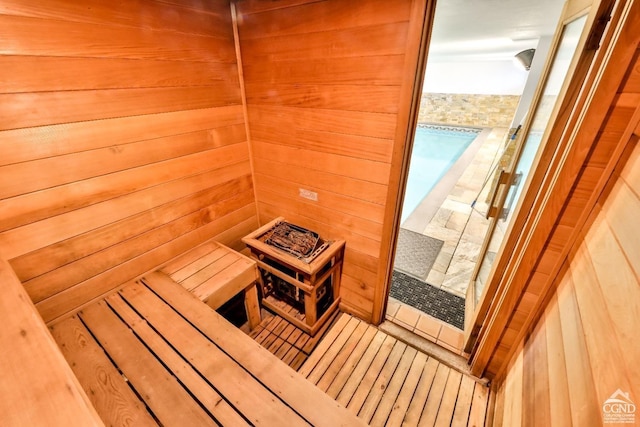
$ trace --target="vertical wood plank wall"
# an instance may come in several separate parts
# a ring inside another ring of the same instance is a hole
[[[505,379],[498,388],[494,426],[540,425],[549,426],[590,426],[603,424],[602,404],[618,389],[628,394],[636,406],[640,400],[640,347],[638,343],[637,319],[640,315],[640,242],[638,231],[638,216],[640,212],[640,148],[637,144],[640,133],[639,127],[632,138],[635,149],[605,202],[597,207],[597,215],[584,240],[573,254],[569,267],[535,329],[526,339],[510,362]]]
[[[314,1],[304,0],[269,2],[247,0],[238,2],[239,35],[245,81],[259,218],[263,223],[279,215],[330,238],[343,238],[347,241],[341,293],[344,307],[366,320],[371,320],[375,285],[383,271],[379,271],[382,230],[397,120],[412,1],[363,0],[356,2],[337,0]],[[317,201],[310,201],[299,196],[300,188],[317,193]]]
[[[635,42],[630,48],[636,51],[628,66],[620,67],[618,72],[625,75],[617,89],[605,119],[591,147],[588,155],[581,167],[577,179],[562,210],[557,217],[549,217],[548,221],[554,221],[555,225],[550,234],[543,243],[545,248],[532,270],[522,269],[513,281],[523,289],[518,299],[513,298],[513,310],[495,346],[484,374],[491,378],[500,374],[513,353],[513,349],[529,327],[527,323],[528,317],[534,315],[538,301],[545,296],[545,288],[549,280],[554,280],[554,269],[561,259],[562,250],[574,231],[579,231],[578,224],[584,209],[593,193],[603,172],[607,168],[617,147],[627,143],[629,136],[625,132],[630,123],[638,120],[640,105],[640,47],[637,43],[638,34],[634,27],[630,26]]]
[[[45,320],[50,321],[109,291],[111,287],[137,276],[179,252],[214,236],[232,245],[257,224],[229,1],[154,0],[121,2],[44,0],[2,0],[0,11],[0,183],[0,253],[10,261]]]

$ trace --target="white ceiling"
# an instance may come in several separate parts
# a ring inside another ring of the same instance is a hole
[[[501,60],[511,59],[518,51],[535,47],[540,36],[550,35],[554,33],[564,0],[437,0],[435,18],[429,55],[429,60],[442,61]]]

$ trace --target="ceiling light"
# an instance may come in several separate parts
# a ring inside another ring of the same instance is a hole
[[[529,71],[531,66],[532,61],[535,53],[535,49],[531,48],[531,49],[524,50],[520,52],[515,55],[515,61],[520,65],[525,68],[525,70]]]

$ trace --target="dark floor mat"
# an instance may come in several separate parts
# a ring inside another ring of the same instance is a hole
[[[465,299],[423,282],[401,272],[394,270],[393,275],[390,296],[431,316],[439,319],[460,329],[464,329]]]
[[[401,228],[399,233],[395,259],[394,268],[414,277],[425,281],[444,243],[443,241],[408,230]]]

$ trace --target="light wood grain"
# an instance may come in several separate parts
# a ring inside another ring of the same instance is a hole
[[[210,386],[191,365],[187,364],[177,352],[168,345],[161,335],[156,331],[117,294],[114,294],[105,299],[108,304],[123,320],[167,366],[183,383],[200,403],[223,425],[227,424],[234,425],[248,425],[238,412],[214,390]]]
[[[637,370],[633,365],[637,357],[635,347],[629,345],[636,330],[640,298],[638,287],[639,279],[633,268],[635,243],[620,233],[635,233],[630,228],[634,222],[627,212],[634,211],[639,196],[628,188],[639,180],[634,167],[639,150],[637,146],[630,146],[629,162],[619,168],[599,203],[602,208],[595,209],[581,241],[572,252],[567,274],[559,278],[557,290],[553,292],[536,328],[527,338],[506,371],[506,377],[500,386],[504,402],[497,415],[504,425],[539,423],[552,426],[576,425],[599,425],[602,421],[602,404],[617,388],[637,395]]]
[[[240,104],[240,96],[238,88],[224,83],[215,83],[210,86],[196,87],[144,88],[123,89],[103,91],[99,90],[47,92],[35,92],[0,95],[0,101],[2,117],[0,124],[1,129],[12,129],[82,121],[185,110],[216,107]]]
[[[91,390],[90,396],[91,402],[100,416],[108,425],[119,426],[133,425],[150,426],[157,426],[156,422],[147,411],[146,406],[131,389],[122,375],[112,363],[99,345],[77,316],[73,316],[51,327],[52,334],[84,390]]]
[[[72,311],[177,254],[216,235],[232,246],[240,246],[240,237],[257,224],[249,154],[229,2],[136,1],[110,4],[91,0],[81,5],[57,0],[41,2],[12,0],[2,5],[0,77],[8,82],[0,92],[0,172],[4,178],[0,187],[0,245],[48,321]]]
[[[197,371],[202,375],[242,413],[254,423],[264,420],[265,423],[284,423],[287,419],[294,425],[304,425],[304,421],[282,402],[276,400],[268,389],[257,384],[247,371],[197,330],[190,326],[184,318],[170,307],[164,304],[145,286],[137,284],[123,289],[119,294],[143,317],[182,355],[187,358]],[[197,300],[193,299],[202,309],[209,309]],[[160,275],[155,272],[152,280],[157,279]],[[188,294],[181,294],[186,297],[192,297]],[[167,278],[162,281],[168,285]],[[263,402],[270,402],[266,406]]]
[[[83,90],[188,86],[211,86],[222,81],[231,84],[237,84],[237,71],[234,63],[219,63],[117,59],[106,58],[42,57],[2,56],[0,60],[0,68],[5,75],[12,76],[3,87],[3,92],[8,93],[72,90]],[[84,70],[82,74],[74,73],[78,69]]]
[[[66,184],[116,172],[160,162],[219,148],[209,137],[209,131],[200,131],[191,133],[122,145],[116,145],[106,148],[37,160],[1,167],[0,171],[7,179],[0,188],[0,197],[6,198],[47,188]],[[216,154],[223,156],[228,153],[238,150],[242,151],[242,146],[236,146],[217,151]],[[229,138],[228,145],[235,145],[233,140]]]
[[[246,78],[252,82],[293,84],[304,80],[307,84],[350,84],[363,86],[370,85],[387,85],[396,86],[402,82],[402,65],[404,61],[404,54],[397,55],[371,56],[366,59],[369,66],[362,68],[362,59],[358,57],[320,58],[307,59],[303,61],[292,60],[288,61],[278,61],[276,65],[265,59],[256,59],[252,62],[251,57],[246,59],[250,61],[243,67]]]
[[[50,322],[78,308],[111,292],[120,285],[158,267],[157,266],[198,245],[210,238],[214,238],[238,224],[238,221],[254,225],[255,211],[255,206],[251,204],[211,222],[204,223],[198,228],[123,263],[98,275],[92,277],[70,288],[51,296],[37,304],[38,309],[44,318]],[[244,229],[238,228],[233,231],[242,233]]]
[[[4,290],[0,295],[0,305],[3,315],[3,326],[0,330],[0,341],[4,350],[0,354],[0,369],[3,379],[0,383],[0,391],[3,397],[0,401],[1,412],[0,419],[3,425],[12,426],[37,425],[102,426],[102,422],[43,322],[8,262],[0,257],[0,282]]]
[[[124,28],[116,25],[98,25],[76,22],[71,23],[60,20],[1,15],[0,24],[4,29],[0,51],[4,55],[105,57],[114,58],[149,59],[223,62],[232,63],[236,60],[232,44],[218,38],[151,30],[139,27]],[[38,37],[45,32],[49,37]],[[183,49],[184,45],[189,45],[190,49]],[[228,32],[232,28],[229,21]]]
[[[330,85],[290,84],[253,83],[247,86],[247,91],[250,95],[246,101],[254,105],[279,105],[295,107],[383,113],[397,113],[398,93],[397,87],[389,86]]]
[[[99,302],[79,312],[79,316],[92,332],[110,357],[128,379],[136,390],[145,397],[145,402],[156,417],[164,424],[191,423],[204,424],[212,422],[209,415],[195,402],[191,399],[188,393],[178,381],[132,333],[108,307],[105,302]],[[160,388],[155,386],[155,381],[160,381],[164,386]]]
[[[244,123],[241,106],[229,106],[207,109],[189,110],[130,117],[66,124],[62,124],[26,129],[0,131],[0,149],[4,155],[0,159],[0,166],[15,163],[113,146],[116,140],[119,145],[175,135]]]
[[[186,319],[213,341],[230,357],[241,365],[264,385],[294,408],[297,413],[309,420],[315,425],[333,426],[342,424],[351,425],[362,425],[358,420],[350,416],[347,411],[332,400],[301,376],[282,363],[267,351],[251,340],[240,331],[218,316],[218,320],[211,321],[216,318],[211,316],[211,309],[190,295],[182,293],[173,293],[162,284],[165,279],[158,275],[150,275],[146,281],[156,293],[176,309],[183,313]]]
[[[3,14],[54,20],[61,20],[101,25],[116,25],[145,28],[155,30],[187,33],[231,39],[230,18],[221,7],[222,1],[208,9],[208,13],[194,13],[185,7],[194,6],[184,2],[182,7],[165,2],[135,0],[113,7],[97,0],[85,1],[85,8],[79,8],[72,4],[63,0],[31,1],[13,1],[3,2]]]
[[[309,3],[283,11],[279,10],[265,11],[260,14],[251,14],[251,3],[245,8],[241,7],[240,11],[248,14],[243,23],[243,38],[248,39],[271,37],[278,35],[296,35],[321,31],[331,31],[384,23],[393,23],[405,21],[408,14],[409,5],[401,3],[392,5],[382,0],[373,0],[360,4],[348,5],[341,2],[332,1]]]
[[[186,194],[157,207],[152,211],[143,211],[113,222],[108,222],[103,226],[41,248],[14,259],[12,263],[22,281],[27,282],[36,277],[72,262],[78,257],[85,257],[136,236],[209,206],[215,199],[225,200],[231,198],[235,188],[247,190],[250,188],[248,178],[245,174],[243,178],[232,178],[218,185],[190,194]],[[222,174],[227,174],[222,170],[218,171]]]
[[[211,181],[206,180],[207,176],[215,175],[215,171],[207,174],[201,174],[170,182],[163,186],[155,186],[139,192],[130,193],[120,197],[93,205],[58,216],[4,232],[0,234],[0,243],[5,249],[7,256],[16,257],[34,250],[89,231],[160,205],[180,198],[188,189],[198,191],[204,190],[211,185]],[[225,158],[219,158],[223,163]]]

